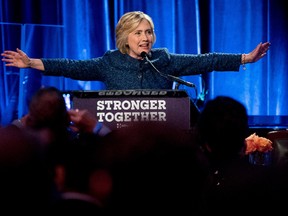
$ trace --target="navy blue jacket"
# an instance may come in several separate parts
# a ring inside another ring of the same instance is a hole
[[[172,80],[168,80],[162,76],[145,60],[140,60],[133,58],[127,54],[123,54],[118,50],[109,50],[101,57],[86,60],[56,59],[48,59],[42,58],[45,70],[42,75],[57,76],[63,76],[77,80],[90,81],[101,81],[105,83],[107,90],[136,89],[172,89],[173,84]],[[153,48],[151,52],[150,60],[157,69],[162,73],[169,74],[177,77],[182,76],[202,74],[207,72],[218,71],[238,71],[241,64],[241,54],[216,53],[198,54],[179,54],[169,53],[168,49],[164,48]]]

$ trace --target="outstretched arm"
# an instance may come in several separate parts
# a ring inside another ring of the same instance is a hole
[[[6,62],[6,66],[11,66],[21,68],[33,68],[35,69],[44,71],[44,67],[43,63],[41,59],[37,59],[29,58],[26,53],[25,53],[21,50],[17,48],[16,51],[11,51],[9,50],[5,51],[0,55],[4,57],[1,61]]]

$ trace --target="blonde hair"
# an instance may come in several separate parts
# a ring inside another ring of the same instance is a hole
[[[151,27],[151,29],[153,33],[153,40],[152,44],[154,44],[156,40],[156,36],[154,30],[154,24],[151,17],[144,13],[140,11],[134,11],[132,12],[128,12],[123,15],[118,22],[116,26],[116,45],[120,52],[124,54],[127,54],[129,50],[129,46],[127,44],[128,39],[128,35],[136,29],[140,23],[144,19],[148,21]]]

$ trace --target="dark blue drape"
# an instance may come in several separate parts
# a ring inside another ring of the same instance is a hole
[[[150,15],[154,20],[157,39],[154,47],[167,47],[171,52],[184,53],[219,52],[248,53],[260,42],[270,41],[272,45],[266,57],[254,64],[247,65],[247,71],[231,72],[214,72],[197,76],[182,77],[196,84],[197,92],[184,86],[179,87],[186,89],[191,98],[209,99],[219,95],[228,95],[244,103],[250,116],[288,116],[287,87],[288,79],[286,62],[288,45],[286,41],[287,35],[287,18],[284,0],[159,0],[55,0],[46,1],[42,0],[0,0],[1,4],[0,14],[1,51],[8,49],[15,50],[18,46],[31,57],[63,57],[79,59],[91,58],[103,55],[106,50],[115,48],[115,27],[119,18],[126,12],[134,10],[140,10]],[[22,117],[27,111],[27,105],[32,94],[43,85],[52,85],[64,90],[97,90],[104,89],[104,84],[97,82],[72,80],[67,78],[43,76],[35,70],[25,69],[7,68],[2,64],[0,68],[0,99],[1,103],[0,118],[0,124],[5,125],[15,118]]]

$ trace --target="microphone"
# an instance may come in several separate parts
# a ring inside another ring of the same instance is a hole
[[[148,61],[149,59],[147,58],[151,56],[149,55],[144,51],[142,51],[141,54],[140,54],[142,58],[144,58]],[[148,60],[147,60],[147,59],[148,59]]]
[[[165,74],[159,71],[150,60],[149,61],[148,54],[144,51],[140,53],[141,57],[145,59],[154,69],[157,73],[158,73],[163,77],[164,77],[169,80],[177,82],[180,84],[187,85],[185,86],[192,87],[196,87],[195,84],[192,83],[181,79],[172,75],[168,74]]]

